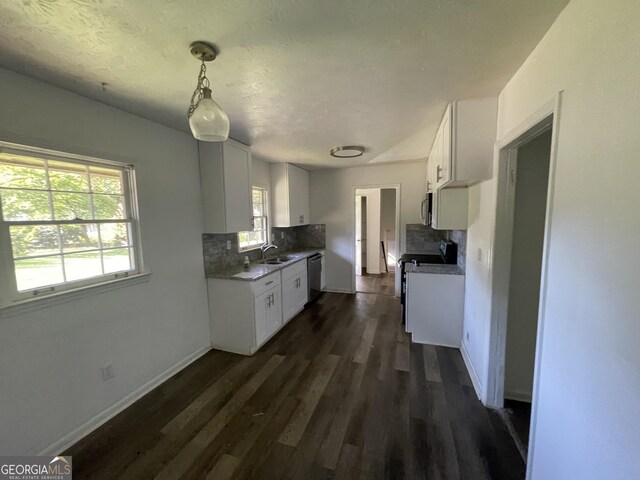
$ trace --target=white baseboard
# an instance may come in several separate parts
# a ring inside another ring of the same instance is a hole
[[[208,352],[213,348],[209,345],[194,352],[186,357],[151,380],[106,409],[46,448],[37,455],[43,456],[51,456],[59,454],[74,444],[111,419],[162,383]]]
[[[505,399],[509,399],[523,402],[532,403],[532,393],[530,392],[514,391],[505,389],[504,396]]]
[[[470,376],[473,385],[477,395],[481,401],[483,397],[483,388],[469,355],[464,341],[463,341],[460,348],[463,360]]]
[[[355,293],[351,290],[345,289],[327,288],[326,288],[322,291],[332,293],[344,293],[351,294]]]

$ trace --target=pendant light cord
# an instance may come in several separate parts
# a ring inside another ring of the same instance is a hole
[[[199,104],[203,97],[203,88],[209,88],[210,84],[209,80],[206,76],[206,65],[204,60],[202,60],[202,64],[198,78],[197,87],[192,95],[190,105],[188,111],[188,118],[191,118],[195,110],[198,108]]]

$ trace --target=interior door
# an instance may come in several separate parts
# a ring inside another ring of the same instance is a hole
[[[355,271],[356,275],[362,275],[362,241],[363,243],[362,235],[363,231],[362,226],[362,196],[356,194],[355,203],[356,201],[355,210]]]

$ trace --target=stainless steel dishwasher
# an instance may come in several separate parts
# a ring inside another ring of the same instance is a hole
[[[322,274],[322,253],[318,253],[308,258],[308,263],[307,267],[308,275],[308,302],[315,300],[322,292],[321,282]]]

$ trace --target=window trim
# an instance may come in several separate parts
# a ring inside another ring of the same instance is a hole
[[[128,223],[131,237],[130,248],[132,252],[135,268],[128,270],[44,287],[18,292],[10,232],[10,225],[47,224],[55,224],[56,219],[49,222],[33,221],[5,221],[2,212],[2,206],[0,202],[0,262],[5,266],[0,271],[0,311],[4,312],[9,307],[32,303],[36,300],[41,300],[81,291],[130,279],[140,278],[151,274],[145,268],[143,258],[136,184],[136,174],[133,163],[77,154],[44,148],[0,141],[0,152],[8,152],[53,161],[99,166],[121,170],[123,182],[123,194],[127,218],[123,223]],[[62,220],[60,224],[87,223],[109,223],[98,220],[86,221]]]
[[[251,187],[252,197],[253,195],[253,190],[258,189],[262,190],[263,194],[263,211],[264,215],[262,216],[265,220],[265,242],[269,244],[270,238],[270,230],[269,225],[270,221],[269,208],[269,192],[267,187],[259,184],[253,184]],[[244,253],[259,249],[261,245],[255,244],[244,248],[240,246],[239,237],[238,240],[238,253]],[[253,209],[253,200],[251,203]]]

